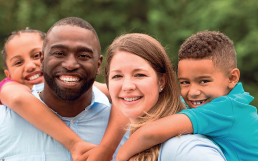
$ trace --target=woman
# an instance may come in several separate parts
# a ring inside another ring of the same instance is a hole
[[[125,116],[129,118],[131,123],[130,134],[132,134],[142,126],[148,123],[178,112],[184,109],[185,107],[181,101],[178,87],[171,63],[165,51],[159,42],[150,36],[143,34],[134,33],[123,35],[115,39],[108,49],[105,68],[105,77],[113,104],[121,110]],[[200,156],[204,158],[203,160],[224,160],[224,157],[221,151],[210,141],[206,138],[200,135],[186,135],[179,138],[175,137],[160,145],[157,145],[136,155],[134,159],[139,161],[146,160],[150,161],[163,160],[200,160]],[[119,160],[119,156],[117,156],[117,160]]]

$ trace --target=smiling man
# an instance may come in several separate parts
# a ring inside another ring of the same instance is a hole
[[[91,143],[98,145],[101,141],[108,123],[111,107],[108,98],[99,90],[93,86],[94,79],[99,73],[102,61],[101,50],[98,37],[93,27],[87,22],[79,18],[73,17],[68,17],[57,22],[50,28],[45,39],[41,55],[41,66],[45,81],[44,88],[43,84],[33,87],[32,92],[35,96],[41,100],[50,108],[76,133],[85,141]],[[48,135],[36,128],[13,111],[5,106],[0,106],[0,159],[4,160],[27,161],[71,161],[72,159],[68,150],[58,142]]]

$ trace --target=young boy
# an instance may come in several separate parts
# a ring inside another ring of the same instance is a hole
[[[258,120],[257,109],[249,104],[254,98],[246,92],[245,93],[241,83],[238,83],[240,75],[239,69],[237,69],[236,54],[233,43],[229,38],[220,32],[210,31],[203,31],[191,36],[181,46],[178,57],[179,62],[178,67],[178,79],[180,83],[181,90],[181,94],[185,102],[191,109],[184,110],[179,113],[146,125],[133,134],[128,140],[120,149],[118,153],[117,160],[126,160],[135,154],[177,135],[193,133],[206,135],[221,148],[227,160],[231,161],[242,160],[258,160]],[[133,145],[137,145],[135,148]]]

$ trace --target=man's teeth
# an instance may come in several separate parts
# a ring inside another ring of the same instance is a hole
[[[199,105],[203,103],[205,101],[193,101],[192,103],[195,105]]]
[[[65,77],[60,77],[60,81],[61,80],[66,83],[72,83],[80,81],[79,80],[79,78]]]
[[[34,75],[28,79],[31,80],[29,81],[34,80],[40,77],[40,74],[35,74],[37,75]]]
[[[125,101],[130,101],[128,102],[134,101],[140,99],[140,97],[135,97],[131,98],[124,98]]]

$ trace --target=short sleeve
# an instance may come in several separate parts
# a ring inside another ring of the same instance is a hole
[[[225,96],[214,99],[211,102],[193,109],[187,109],[180,112],[181,113],[187,115],[191,121],[193,125],[193,129],[195,134],[200,134],[207,135],[213,137],[222,137],[228,134],[232,127],[235,119],[232,103],[230,99]]]

